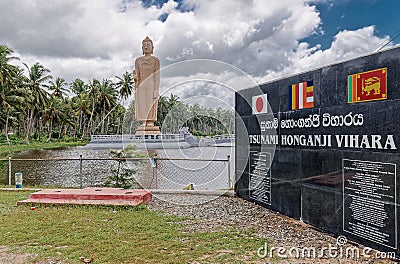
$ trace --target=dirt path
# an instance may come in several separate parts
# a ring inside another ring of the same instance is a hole
[[[66,262],[62,262],[57,260],[50,260],[52,259],[36,262],[32,262],[33,257],[34,258],[38,256],[34,254],[29,254],[25,253],[21,254],[15,253],[11,253],[9,252],[7,247],[5,246],[0,246],[0,264],[27,264],[31,263],[36,264],[67,264]]]

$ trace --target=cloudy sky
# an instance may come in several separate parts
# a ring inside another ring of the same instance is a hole
[[[52,0],[0,0],[0,44],[9,46],[21,60],[29,65],[38,62],[50,69],[53,77],[63,77],[69,82],[79,77],[84,80],[112,78],[134,68],[134,59],[141,55],[141,41],[147,36],[153,39],[155,48],[154,55],[161,59],[161,67],[174,67],[175,63],[196,59],[209,59],[221,61],[224,69],[220,71],[209,72],[205,69],[183,74],[190,66],[177,68],[164,75],[164,85],[176,88],[173,92],[184,98],[201,94],[212,94],[223,99],[229,97],[226,92],[201,85],[197,89],[189,89],[187,83],[177,88],[177,82],[184,82],[185,78],[202,79],[208,78],[213,82],[228,86],[231,82],[240,83],[236,70],[245,73],[256,82],[261,82],[376,51],[400,33],[400,17],[396,13],[400,8],[400,1],[396,0],[202,0]],[[399,37],[385,47],[399,44]],[[161,91],[167,91],[167,87],[161,87]]]

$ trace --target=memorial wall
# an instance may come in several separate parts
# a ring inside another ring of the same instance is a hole
[[[400,127],[400,47],[298,74],[237,92],[235,97],[236,109],[236,192],[238,196],[338,235],[343,235],[352,240],[385,252],[394,251],[400,254],[398,225],[399,209]]]

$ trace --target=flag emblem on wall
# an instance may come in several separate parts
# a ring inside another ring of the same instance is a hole
[[[310,108],[314,107],[314,90],[313,81],[306,81],[308,82],[303,82],[295,84],[289,86],[289,110],[294,110],[299,109]]]
[[[387,68],[383,68],[375,70],[348,75],[348,103],[362,102],[376,100],[383,100],[387,98]]]
[[[258,114],[267,113],[267,107],[268,103],[267,98],[267,94],[261,94],[263,95],[253,96],[252,99],[252,110],[253,114]]]

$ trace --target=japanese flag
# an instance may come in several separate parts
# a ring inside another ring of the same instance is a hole
[[[267,107],[268,103],[267,98],[267,94],[263,94],[261,95],[252,97],[252,110],[253,114],[258,114],[267,113]]]

